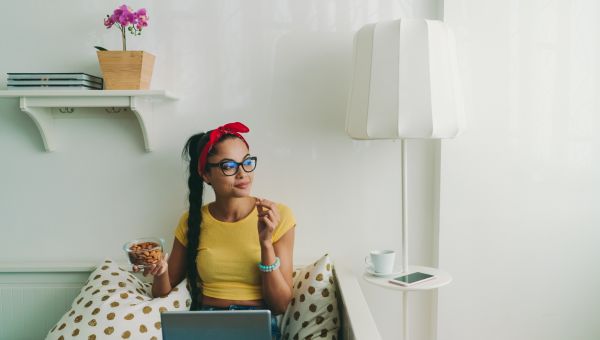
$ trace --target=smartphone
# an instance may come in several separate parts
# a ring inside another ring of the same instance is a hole
[[[404,286],[410,286],[424,282],[432,279],[436,276],[430,274],[419,272],[414,272],[409,274],[396,277],[389,280],[390,283],[398,284]]]

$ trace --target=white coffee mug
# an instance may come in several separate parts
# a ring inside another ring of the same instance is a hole
[[[369,256],[365,257],[365,263],[372,268],[373,271],[380,274],[388,274],[393,272],[395,259],[395,251],[391,250],[372,250]]]

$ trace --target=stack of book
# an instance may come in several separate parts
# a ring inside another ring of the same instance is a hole
[[[8,90],[39,89],[70,89],[93,90],[102,90],[103,86],[103,79],[101,78],[84,73],[8,73],[7,86]]]

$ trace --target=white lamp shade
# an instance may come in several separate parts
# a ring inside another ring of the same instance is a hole
[[[351,137],[358,139],[390,139],[423,138],[432,139],[453,138],[465,129],[464,106],[462,100],[453,35],[444,23],[439,21],[420,19],[403,19],[366,25],[357,32],[354,39],[354,69],[352,85],[347,109],[346,130]]]

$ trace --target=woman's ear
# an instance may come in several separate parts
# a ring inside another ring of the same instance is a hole
[[[202,173],[201,176],[203,180],[206,184],[211,185],[209,177],[206,173]]]

